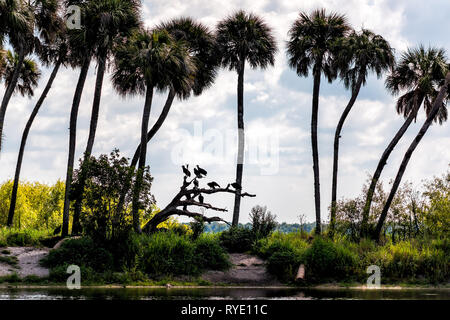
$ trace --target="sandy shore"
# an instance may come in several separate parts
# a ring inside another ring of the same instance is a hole
[[[39,265],[39,261],[48,254],[50,249],[46,248],[18,247],[9,247],[5,248],[0,248],[0,256],[4,257],[17,258],[17,265],[12,265],[4,262],[0,262],[0,277],[11,275],[15,273],[20,277],[24,278],[28,276],[34,276],[42,278],[48,277],[49,273],[49,270]]]

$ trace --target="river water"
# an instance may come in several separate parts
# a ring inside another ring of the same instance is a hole
[[[0,288],[0,300],[124,300],[201,300],[205,299],[220,300],[263,300],[267,299],[282,300],[311,300],[330,299],[334,300],[351,299],[377,300],[382,299],[433,300],[450,300],[450,289],[378,289],[374,290],[348,289],[314,289],[292,288],[172,288],[168,289],[164,288],[84,288],[80,290],[71,290],[59,288],[35,288],[31,289],[5,288]]]

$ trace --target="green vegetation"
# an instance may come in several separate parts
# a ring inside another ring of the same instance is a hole
[[[395,244],[389,241],[382,245],[377,245],[373,240],[366,240],[356,243],[344,239],[334,240],[318,237],[310,243],[299,234],[290,234],[274,233],[271,237],[261,240],[254,249],[256,253],[267,260],[268,271],[287,282],[293,283],[300,263],[306,266],[306,283],[349,282],[365,283],[367,277],[366,270],[369,265],[378,265],[381,269],[383,284],[399,283],[424,284],[431,283],[443,283],[449,280],[450,272],[449,243],[442,241],[434,241],[430,244],[422,241],[402,241]]]
[[[59,181],[51,186],[39,183],[22,182],[18,191],[14,222],[12,227],[16,229],[50,230],[52,231],[56,228],[61,225],[62,211],[64,196],[64,182]],[[6,181],[0,185],[0,226],[6,226],[7,222],[11,196],[13,185],[13,181]]]
[[[126,250],[110,246],[99,246],[91,238],[87,237],[65,241],[59,249],[53,250],[42,262],[44,266],[51,268],[50,280],[57,282],[67,280],[67,267],[72,264],[79,265],[82,271],[84,281],[91,282],[120,283],[128,283],[132,281],[146,281],[179,275],[196,276],[200,275],[203,270],[226,270],[231,266],[226,251],[221,247],[217,236],[204,234],[195,240],[187,235],[180,235],[170,231],[166,232],[162,231],[151,235],[132,235],[128,241]]]
[[[49,243],[52,243],[52,233],[46,230],[22,229],[23,230],[15,229],[11,229],[4,227],[0,227],[0,247],[28,246],[33,247],[45,246]]]
[[[18,263],[18,261],[17,257],[9,256],[0,256],[0,263],[5,263],[13,267],[17,267]]]

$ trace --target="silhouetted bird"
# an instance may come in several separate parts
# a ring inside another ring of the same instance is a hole
[[[53,233],[53,235],[57,235],[61,233],[62,227],[61,225],[56,228],[55,229]]]
[[[184,166],[183,164],[182,168],[183,172],[185,175],[185,176],[190,177],[191,175],[191,173],[188,169],[189,165]]]
[[[197,168],[200,174],[206,176],[207,175],[207,171],[203,169],[197,165]]]
[[[220,185],[213,181],[213,182],[208,183],[208,186],[212,189],[220,188]]]
[[[202,205],[204,203],[204,199],[203,195],[200,194],[199,199],[199,201]]]
[[[198,179],[199,179],[203,178],[200,172],[197,168],[194,168],[194,173]]]
[[[237,190],[241,190],[242,188],[242,186],[238,183],[236,182],[230,185]]]
[[[197,179],[196,180],[195,178],[194,183],[195,188],[198,188],[199,187],[199,183]]]

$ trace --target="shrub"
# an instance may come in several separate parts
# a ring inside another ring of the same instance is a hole
[[[195,240],[199,238],[200,236],[204,231],[205,227],[205,223],[202,217],[195,217],[194,221],[190,223],[190,227],[192,231],[192,238]]]
[[[139,237],[141,251],[140,256],[140,266],[144,272],[153,275],[179,275],[181,274],[190,275],[199,273],[199,269],[195,261],[195,243],[186,236],[181,236],[171,232],[161,232],[149,235],[143,235]]]
[[[12,229],[4,227],[6,228],[0,228],[0,247],[13,246],[38,246],[42,245],[45,241],[52,234],[48,231],[44,230],[36,230],[28,229],[20,230],[12,228]]]
[[[274,253],[284,248],[288,248],[292,250],[298,257],[303,256],[308,244],[303,238],[302,232],[292,233],[287,234],[280,232],[276,232],[267,238],[261,239],[255,244],[254,249],[254,253],[266,259],[270,257]]]
[[[51,250],[48,256],[41,261],[43,265],[52,268],[71,265],[73,264],[82,267],[88,267],[98,272],[102,272],[113,269],[113,257],[111,253],[97,244],[90,238],[86,237],[78,239],[71,239],[64,242],[58,250]]]
[[[221,233],[220,237],[220,241],[223,246],[230,252],[239,253],[250,251],[255,240],[253,231],[244,227],[233,227]]]
[[[80,222],[83,229],[84,233],[96,241],[102,243],[111,241],[118,242],[128,235],[132,227],[132,219],[130,210],[132,199],[132,192],[137,172],[129,166],[127,159],[119,156],[119,152],[116,148],[109,156],[105,155],[101,155],[97,158],[93,157],[81,162],[80,169],[74,171],[73,190],[71,194],[71,199],[74,200],[83,196],[82,204],[83,208],[80,218]],[[144,171],[141,186],[140,209],[139,214],[142,215],[142,221],[148,219],[154,209],[154,199],[150,192],[152,180],[147,167]]]
[[[295,253],[291,248],[287,247],[279,247],[279,250],[273,253],[269,258],[267,262],[267,268],[268,272],[276,276],[280,280],[289,282],[294,280],[299,266],[301,262],[301,257],[295,254]]]
[[[338,243],[337,244],[319,237],[314,240],[310,248],[307,249],[305,253],[307,278],[317,281],[319,280],[323,281],[326,279],[343,280],[348,278],[357,274],[358,258],[352,251],[343,245]]]
[[[276,215],[274,215],[269,211],[267,211],[267,207],[262,207],[258,205],[252,208],[250,215],[250,219],[252,224],[252,230],[255,239],[259,239],[264,238],[270,235],[274,231],[277,226],[276,219]]]
[[[231,265],[227,252],[224,249],[220,244],[217,237],[213,235],[205,235],[205,234],[196,239],[196,247],[195,252],[196,262],[200,270],[225,270],[232,266]]]

